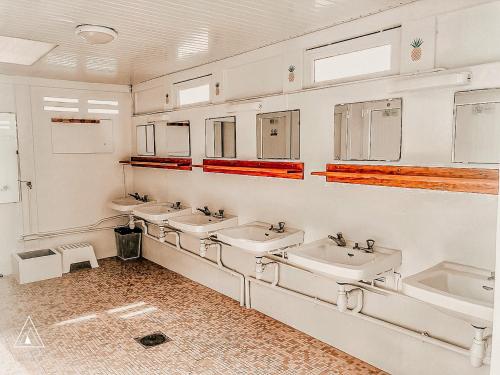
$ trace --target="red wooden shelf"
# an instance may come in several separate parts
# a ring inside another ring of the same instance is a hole
[[[51,121],[53,123],[72,124],[100,124],[101,121],[97,119],[78,119],[74,118],[70,119],[66,118],[52,118]]]
[[[233,174],[255,176],[270,177],[292,179],[304,179],[304,163],[298,162],[251,161],[237,160],[211,159],[204,159],[202,167],[204,172],[214,173]]]
[[[163,169],[184,170],[192,170],[192,158],[170,158],[148,157],[131,157],[131,160],[124,161],[120,161],[120,164],[130,165],[134,167],[153,168]]]
[[[477,193],[498,195],[499,173],[497,169],[462,168],[428,167],[393,166],[367,165],[339,164],[327,164],[326,171],[316,172],[310,173],[313,175],[325,176],[327,182],[334,182],[371,185],[439,190],[448,191]]]

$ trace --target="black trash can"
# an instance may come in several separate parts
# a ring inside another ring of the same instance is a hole
[[[141,255],[142,233],[142,228],[137,228],[131,229],[127,226],[128,227],[118,227],[114,229],[115,233],[115,237],[117,250],[117,255],[120,259],[125,260],[138,259]]]

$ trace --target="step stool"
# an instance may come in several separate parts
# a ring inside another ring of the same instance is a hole
[[[66,273],[70,272],[70,268],[71,264],[84,262],[89,261],[92,268],[98,268],[98,263],[94,251],[93,246],[88,243],[78,243],[74,244],[70,244],[61,246],[55,249],[62,255],[62,272]]]

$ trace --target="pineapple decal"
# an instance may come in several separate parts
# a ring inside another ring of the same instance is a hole
[[[295,76],[295,72],[294,74],[295,69],[296,69],[294,65],[290,65],[288,68],[288,73],[289,71],[288,77],[288,81],[290,82],[294,82]]]
[[[421,47],[423,43],[423,40],[420,38],[416,38],[410,44],[413,49],[411,50],[411,54],[410,54],[412,61],[418,61],[421,59],[422,55],[422,51]]]

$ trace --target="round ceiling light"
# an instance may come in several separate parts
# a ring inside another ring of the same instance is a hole
[[[105,44],[110,42],[117,38],[118,34],[114,29],[108,27],[95,25],[80,25],[75,28],[75,33],[91,44]]]

